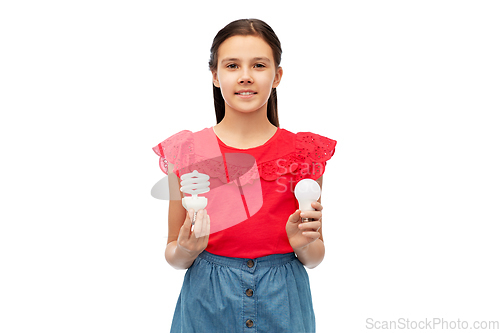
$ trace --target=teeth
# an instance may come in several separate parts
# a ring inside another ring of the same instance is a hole
[[[250,95],[255,93],[252,92],[243,92],[238,94],[242,95]]]

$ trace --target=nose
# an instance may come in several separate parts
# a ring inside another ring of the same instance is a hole
[[[242,70],[242,74],[239,79],[239,83],[242,84],[249,84],[253,83],[253,79],[249,73],[249,71],[248,70],[244,70],[243,72]]]

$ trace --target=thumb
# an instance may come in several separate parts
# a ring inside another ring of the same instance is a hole
[[[294,223],[298,223],[300,220],[301,222],[300,211],[298,208],[294,213],[290,215],[289,220],[289,222]]]
[[[185,239],[189,238],[192,224],[192,219],[194,211],[195,210],[191,209],[187,212],[186,217],[186,218],[180,230],[179,237],[185,238]]]

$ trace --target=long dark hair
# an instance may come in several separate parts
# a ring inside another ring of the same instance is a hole
[[[281,55],[282,53],[281,44],[275,33],[269,25],[262,21],[257,19],[240,19],[230,23],[218,32],[213,41],[209,63],[209,68],[212,72],[217,70],[218,56],[218,51],[219,47],[224,41],[230,37],[239,35],[244,36],[251,35],[263,38],[272,49],[276,70],[281,62]],[[273,87],[267,104],[267,116],[269,121],[274,125],[279,127],[279,123],[277,109],[277,97],[276,88]],[[217,122],[218,123],[224,118],[225,112],[225,103],[220,88],[213,85],[214,104]]]

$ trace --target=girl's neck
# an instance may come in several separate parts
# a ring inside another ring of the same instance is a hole
[[[224,118],[214,128],[218,137],[227,145],[238,148],[246,148],[255,147],[263,144],[276,133],[277,127],[270,123],[267,117],[267,104],[259,110],[253,112],[247,113],[238,112],[226,107]]]

